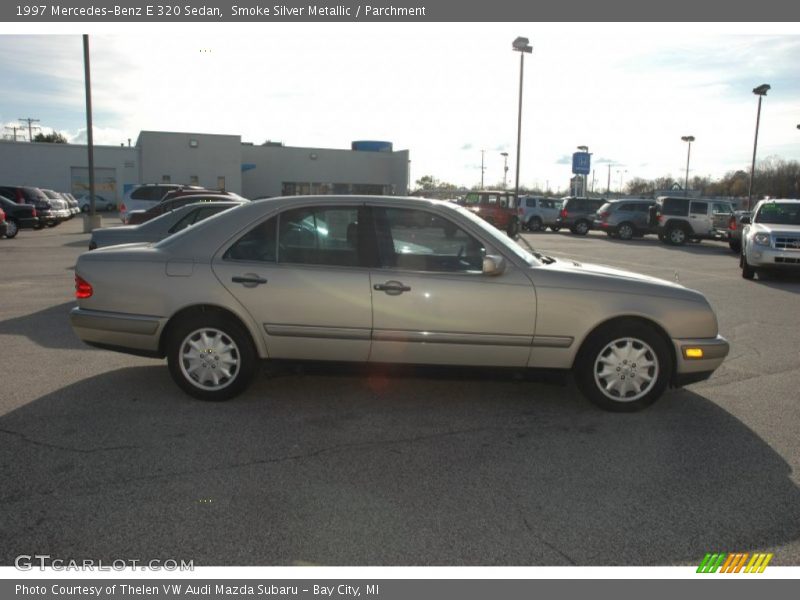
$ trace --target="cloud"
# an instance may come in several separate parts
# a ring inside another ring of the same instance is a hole
[[[462,145],[460,149],[463,151],[472,150],[473,148],[473,144],[471,143],[466,143]]]

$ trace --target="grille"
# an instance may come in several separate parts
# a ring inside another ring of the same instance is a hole
[[[779,263],[800,264],[800,258],[782,257],[775,257],[774,262]]]
[[[800,236],[776,236],[775,239],[774,246],[776,249],[787,250],[800,250]]]

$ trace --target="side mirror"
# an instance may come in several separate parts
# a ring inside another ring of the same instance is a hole
[[[496,255],[486,255],[483,260],[483,264],[482,271],[484,275],[489,275],[494,276],[502,274],[505,270],[506,266],[506,262],[503,257]]]
[[[751,217],[749,216],[743,216],[742,218],[741,216],[740,223],[742,225],[746,225],[751,224]]]

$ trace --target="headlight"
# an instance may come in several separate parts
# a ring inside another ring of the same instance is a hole
[[[756,233],[753,238],[754,243],[764,246],[770,246],[770,238],[769,234],[763,233]]]

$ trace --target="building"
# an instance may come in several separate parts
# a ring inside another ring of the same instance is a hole
[[[409,154],[408,150],[394,151],[388,142],[353,142],[350,149],[291,147],[273,142],[257,145],[242,142],[238,135],[142,131],[134,146],[94,146],[94,157],[97,194],[120,200],[127,189],[137,184],[166,182],[199,185],[213,189],[225,189],[252,199],[284,195],[309,194],[408,194]],[[0,184],[34,186],[83,195],[88,189],[88,161],[86,145],[0,141]]]

